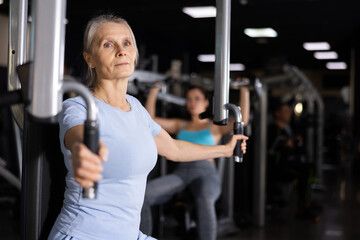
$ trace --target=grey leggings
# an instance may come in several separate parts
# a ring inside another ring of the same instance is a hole
[[[152,221],[151,206],[165,203],[171,199],[174,194],[183,190],[187,187],[189,188],[194,198],[197,214],[197,222],[198,236],[200,240],[204,239],[209,240],[215,240],[217,232],[217,222],[215,208],[215,203],[220,194],[221,190],[220,182],[216,170],[214,163],[206,160],[196,161],[197,162],[180,163],[173,173],[162,177],[157,178],[148,182],[145,195],[145,199],[141,215],[141,223],[140,227],[141,231],[150,236],[152,232]]]

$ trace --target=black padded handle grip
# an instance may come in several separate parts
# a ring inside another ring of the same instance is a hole
[[[97,153],[98,153],[99,147],[99,134],[98,125],[96,121],[86,120],[84,126],[84,143],[92,152]],[[99,185],[95,181],[93,187],[87,189],[83,188],[83,190],[82,194],[83,198],[95,199],[97,194],[97,186]]]
[[[243,162],[243,153],[241,149],[241,140],[238,140],[235,147],[233,156],[236,162]],[[244,127],[242,122],[234,122],[234,134],[244,134]]]

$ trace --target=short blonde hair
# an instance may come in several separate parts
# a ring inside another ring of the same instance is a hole
[[[139,55],[138,50],[136,43],[135,37],[131,28],[125,19],[119,17],[111,14],[107,14],[105,15],[100,15],[90,20],[87,25],[84,34],[84,52],[90,53],[91,55],[92,51],[92,46],[94,38],[94,36],[99,26],[104,23],[119,23],[123,24],[129,28],[135,49],[136,50],[135,65],[137,64]],[[95,69],[93,69],[88,66],[86,67],[88,68],[87,72],[88,84],[87,82],[88,87],[93,88],[96,84],[96,82],[97,78]]]

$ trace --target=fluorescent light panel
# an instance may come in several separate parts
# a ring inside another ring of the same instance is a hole
[[[277,37],[278,34],[277,33],[274,29],[270,28],[246,28],[244,31],[244,32],[247,36],[255,38],[264,37],[269,37],[269,38],[273,37]]]
[[[245,65],[240,63],[230,63],[230,67],[229,65],[230,71],[244,71],[245,69]]]
[[[315,58],[320,60],[325,59],[336,59],[338,58],[338,54],[334,51],[327,51],[323,52],[315,52],[314,55]]]
[[[327,64],[326,62],[326,67],[331,70],[343,70],[347,69],[347,64],[344,62],[328,62]]]
[[[215,55],[213,54],[200,54],[202,55],[198,55],[198,58],[197,56],[198,61],[203,62],[215,62]]]
[[[326,50],[330,50],[330,44],[327,42],[305,42],[303,45],[304,48],[309,51],[315,51]]]
[[[207,18],[216,17],[216,8],[213,6],[204,6],[202,7],[184,7],[182,10],[184,13],[194,18]]]

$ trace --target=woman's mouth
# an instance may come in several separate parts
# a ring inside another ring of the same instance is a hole
[[[118,63],[114,65],[116,66],[122,66],[130,64],[127,62],[121,62],[123,63]]]

